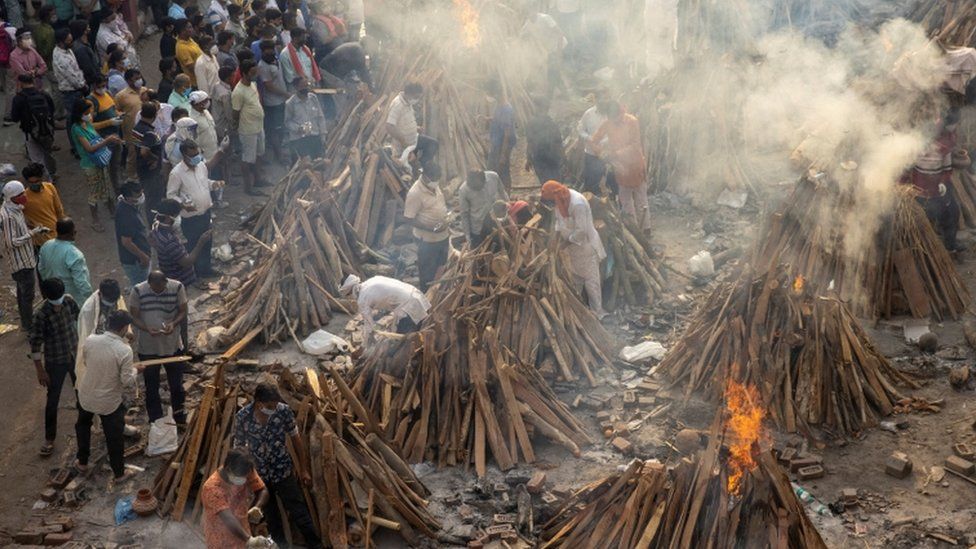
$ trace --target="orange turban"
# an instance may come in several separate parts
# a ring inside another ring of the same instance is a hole
[[[541,191],[541,198],[544,200],[550,200],[555,202],[558,211],[564,217],[569,217],[569,208],[571,197],[569,188],[562,184],[554,180],[550,180],[543,184]]]

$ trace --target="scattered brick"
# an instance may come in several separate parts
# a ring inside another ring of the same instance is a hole
[[[796,472],[801,480],[810,480],[824,477],[825,471],[821,465],[813,465],[801,468]]]
[[[58,498],[58,490],[54,488],[49,487],[42,490],[40,495],[41,499],[45,501],[50,503],[56,501]]]
[[[71,481],[71,472],[69,469],[61,468],[54,473],[50,478],[48,484],[52,487],[58,489],[62,489]]]
[[[896,451],[891,454],[887,459],[885,463],[885,472],[889,475],[901,479],[905,478],[911,474],[913,466],[912,462],[906,454],[902,452]]]
[[[805,457],[801,458],[794,458],[790,460],[790,473],[796,473],[802,468],[822,464],[822,460],[818,458],[810,457]]]
[[[629,441],[624,438],[620,437],[616,437],[610,443],[619,451],[625,455],[631,455],[633,452],[633,444]]]
[[[72,540],[73,534],[70,532],[64,532],[62,533],[49,533],[44,537],[43,544],[47,546],[54,546],[63,545],[67,543]]]
[[[964,443],[958,443],[953,446],[953,450],[956,455],[964,459],[972,461],[975,456],[976,458],[976,451],[974,451],[973,447],[968,444]]]
[[[784,465],[788,465],[791,461],[797,457],[797,449],[792,447],[785,447],[780,453],[778,459],[780,463]]]
[[[857,489],[853,488],[844,488],[841,492],[841,499],[846,506],[850,506],[857,505],[859,500],[858,497]]]
[[[16,543],[31,545],[39,545],[43,543],[45,535],[44,533],[35,528],[31,528],[20,531],[14,534],[13,538]]]
[[[957,456],[951,456],[946,458],[945,463],[945,467],[948,469],[963,475],[972,475],[976,470],[976,465],[970,461]]]
[[[546,481],[546,476],[545,472],[539,471],[534,473],[532,477],[526,485],[527,491],[531,494],[538,494],[542,492]]]

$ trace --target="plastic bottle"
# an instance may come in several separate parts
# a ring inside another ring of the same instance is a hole
[[[829,516],[831,513],[829,509],[821,503],[811,494],[802,487],[792,481],[791,484],[794,492],[800,500],[807,504],[815,513],[824,516]]]

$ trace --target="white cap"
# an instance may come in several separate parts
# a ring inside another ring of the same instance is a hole
[[[189,96],[189,100],[191,104],[196,104],[201,103],[209,99],[209,95],[204,91],[198,91],[191,92]]]
[[[176,123],[176,127],[180,129],[194,128],[199,124],[194,120],[187,116],[179,119]]]
[[[349,295],[360,284],[361,280],[359,277],[351,273],[345,280],[340,288],[340,293],[343,295]]]
[[[13,180],[6,183],[3,188],[2,193],[4,199],[8,200],[21,194],[25,192],[25,187],[20,181]]]

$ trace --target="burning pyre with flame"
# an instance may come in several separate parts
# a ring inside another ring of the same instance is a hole
[[[764,436],[762,422],[765,415],[758,392],[754,386],[748,386],[730,380],[725,390],[726,404],[726,427],[730,433],[727,439],[729,452],[727,490],[730,495],[738,496],[741,492],[743,478],[746,472],[754,470],[757,466],[756,456],[759,451],[758,445]]]
[[[469,0],[452,0],[456,9],[458,19],[461,25],[461,35],[464,46],[470,49],[476,48],[480,45],[482,38],[479,23],[479,13]]]

